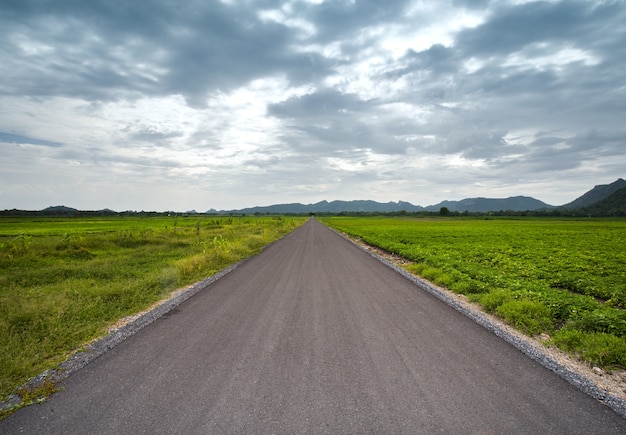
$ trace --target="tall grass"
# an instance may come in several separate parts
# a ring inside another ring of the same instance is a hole
[[[0,332],[0,400],[4,399],[29,378],[57,365],[87,342],[104,334],[109,326],[119,319],[145,309],[176,289],[207,277],[238,261],[256,253],[266,245],[294,229],[303,222],[304,218],[261,217],[117,218],[62,218],[54,219],[10,218],[0,219]]]

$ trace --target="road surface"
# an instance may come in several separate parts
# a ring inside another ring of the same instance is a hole
[[[0,423],[0,433],[118,434],[229,433],[455,433],[530,433],[597,434],[626,433],[626,419],[575,388],[472,321],[429,294],[313,219],[248,261],[65,380],[64,390],[52,396],[47,402],[22,409]]]

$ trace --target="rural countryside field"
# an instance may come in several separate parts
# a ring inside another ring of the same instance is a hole
[[[29,378],[57,365],[91,340],[103,336],[116,321],[145,309],[181,287],[203,279],[236,262],[258,252],[266,245],[301,225],[307,217],[253,216],[165,216],[155,217],[118,216],[81,218],[7,217],[0,220],[0,374],[0,399],[4,400]],[[541,335],[545,341],[607,370],[626,367],[626,219],[492,218],[437,218],[324,216],[317,219],[342,232],[410,260],[408,270],[469,298],[528,335]]]
[[[409,260],[408,270],[456,293],[467,295],[471,301],[477,302],[487,311],[495,314],[527,335],[543,337],[547,344],[556,346],[585,361],[609,370],[626,367],[626,220],[533,218],[515,219],[421,219],[382,217],[326,217],[321,221],[340,231]]]
[[[143,310],[167,296],[176,289],[203,279],[257,252],[269,243],[278,239],[304,222],[306,218],[292,217],[164,217],[18,218],[0,218],[0,331],[0,400],[4,400],[29,378],[55,366],[86,343],[105,334],[108,328],[120,319]]]

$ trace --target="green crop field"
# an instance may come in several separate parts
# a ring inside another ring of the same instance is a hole
[[[554,219],[433,219],[378,217],[327,217],[319,219],[342,232],[410,260],[407,269],[437,284],[469,298],[528,335],[547,334],[550,338],[548,342],[586,361],[610,369],[626,366],[626,220]]]
[[[178,288],[203,279],[244,258],[260,251],[264,246],[291,231],[304,222],[306,218],[278,217],[194,217],[26,218],[0,218],[0,332],[0,400],[6,399],[22,383],[46,369],[53,368],[88,341],[101,336],[119,319],[145,309]]]

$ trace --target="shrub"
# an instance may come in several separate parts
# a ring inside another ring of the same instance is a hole
[[[626,312],[600,308],[592,311],[582,313],[578,319],[573,321],[573,326],[582,331],[589,332],[600,332],[613,334],[619,337],[626,337]]]
[[[512,300],[502,304],[495,310],[497,314],[513,326],[521,330],[529,335],[536,335],[545,331],[550,331],[553,327],[550,309],[539,302],[528,300]]]
[[[610,368],[626,368],[626,340],[622,337],[616,337],[610,334],[593,332],[584,332],[568,328],[564,328],[554,334],[552,342],[560,348],[578,355],[582,359],[594,364]]]
[[[491,312],[495,312],[496,309],[508,301],[513,300],[513,296],[510,292],[503,290],[494,290],[490,292],[485,294],[479,294],[470,297],[470,300],[480,303],[487,311]]]
[[[578,317],[580,314],[597,308],[598,304],[592,297],[588,296],[570,293],[569,291],[552,289],[546,291],[535,295],[535,299],[543,303],[549,307],[555,319],[563,321]]]
[[[479,282],[471,279],[464,279],[453,283],[450,287],[451,290],[457,293],[467,295],[483,293],[486,291],[485,286]]]

